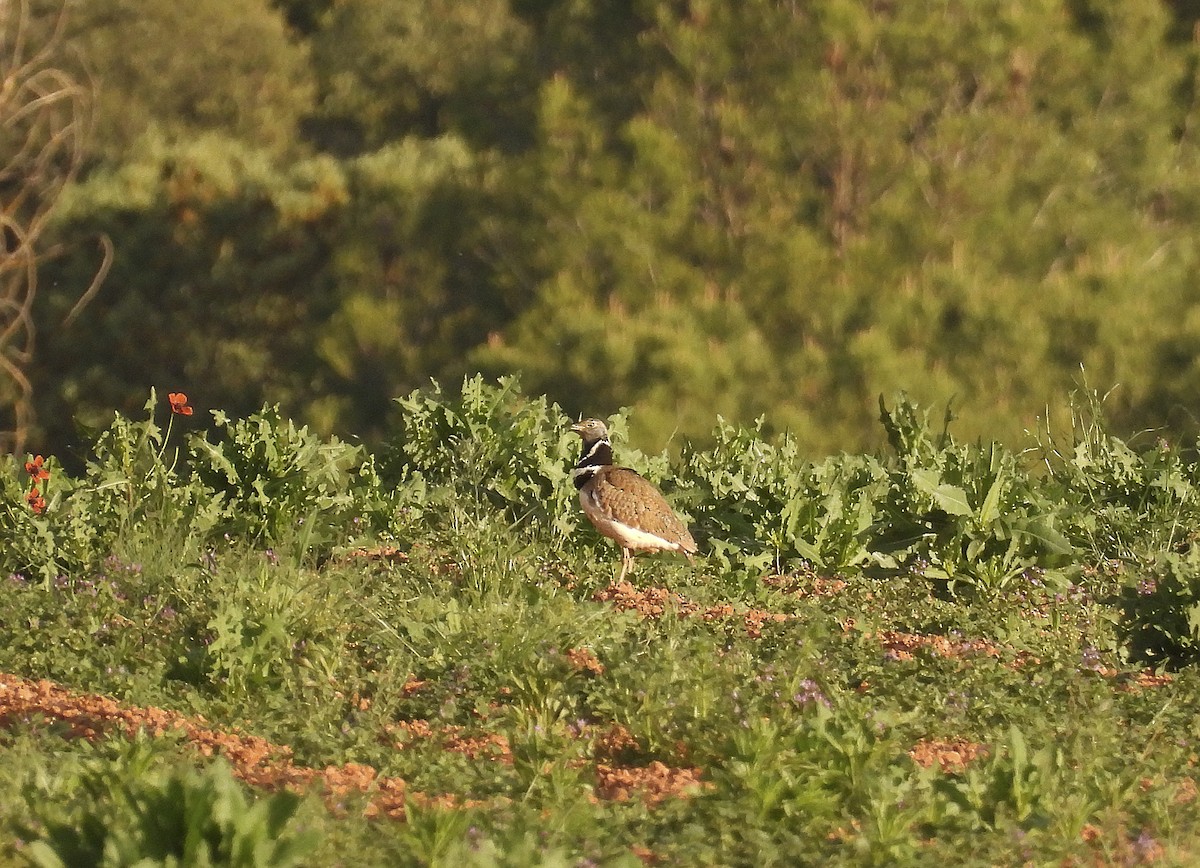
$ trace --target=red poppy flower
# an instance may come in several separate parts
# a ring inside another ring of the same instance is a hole
[[[32,461],[26,462],[25,466],[26,472],[30,475],[34,482],[47,480],[50,475],[48,470],[44,468],[44,458],[40,455],[36,455]]]
[[[34,486],[28,493],[25,498],[32,511],[36,514],[42,514],[46,508],[46,504],[38,489]]]
[[[179,415],[188,416],[193,415],[193,409],[188,403],[188,399],[186,393],[168,393],[168,399],[172,413]]]

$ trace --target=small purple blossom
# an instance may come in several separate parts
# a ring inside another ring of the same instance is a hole
[[[805,679],[800,682],[797,692],[792,696],[792,702],[801,707],[805,707],[815,704],[819,704],[828,708],[832,705],[817,683],[811,679]]]
[[[1133,845],[1141,859],[1148,861],[1156,858],[1161,855],[1161,845],[1147,830],[1143,829]]]

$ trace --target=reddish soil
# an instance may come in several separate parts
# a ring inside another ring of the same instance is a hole
[[[597,783],[596,794],[600,799],[624,802],[635,796],[640,798],[648,805],[653,806],[667,799],[684,796],[698,792],[709,785],[700,779],[700,769],[671,768],[658,761],[652,761],[647,767],[612,766],[606,763],[596,763]]]
[[[67,725],[67,737],[95,740],[113,733],[131,737],[141,730],[154,737],[177,732],[202,756],[222,755],[230,762],[237,776],[253,787],[304,791],[318,783],[332,805],[349,793],[372,791],[368,813],[403,818],[406,795],[405,782],[399,778],[379,778],[371,766],[355,763],[316,769],[293,763],[290,748],[236,732],[224,732],[208,727],[202,717],[192,718],[157,707],[125,706],[106,696],[75,693],[46,680],[35,681],[8,674],[0,674],[0,724],[7,725],[40,717]]]
[[[471,759],[489,759],[511,766],[513,758],[509,741],[504,735],[496,733],[468,734],[463,726],[441,725],[436,728],[426,720],[400,721],[388,728],[387,734],[394,737],[389,740],[395,748],[402,749],[413,740],[435,740],[441,749],[464,755]]]
[[[141,730],[152,736],[178,734],[203,757],[221,755],[230,762],[236,776],[251,786],[272,790],[284,788],[300,793],[318,785],[331,809],[337,810],[348,793],[368,794],[365,816],[404,819],[406,801],[450,807],[466,807],[480,804],[451,794],[431,795],[408,790],[403,778],[380,776],[370,765],[353,763],[316,769],[294,763],[291,749],[252,735],[209,728],[202,717],[190,717],[161,708],[125,705],[105,696],[74,692],[52,682],[0,673],[0,726],[9,726],[39,718],[65,725],[64,737],[94,740],[115,735],[131,737]],[[613,724],[604,730],[589,726],[578,734],[593,741],[597,799],[624,801],[636,796],[652,807],[668,798],[687,797],[703,787],[700,768],[674,768],[657,761],[644,765],[624,761],[641,753],[636,739],[624,728]],[[422,720],[398,722],[385,734],[398,750],[414,739],[436,739],[440,748],[478,760],[512,764],[513,758],[507,737],[497,733],[470,733],[460,726],[438,725]],[[586,671],[604,670],[590,650],[577,652],[578,665]],[[421,683],[411,679],[404,687],[410,691],[420,689]]]
[[[605,668],[593,652],[586,648],[573,648],[566,651],[565,655],[569,663],[576,671],[597,676],[603,675]]]
[[[988,746],[961,739],[943,740],[932,739],[919,741],[909,752],[909,756],[922,767],[929,767],[935,764],[946,774],[957,774],[963,772],[971,762],[980,757],[986,757],[989,752]]]
[[[887,654],[895,659],[912,659],[916,651],[926,650],[934,656],[950,658],[960,658],[968,656],[984,656],[998,658],[1002,653],[1001,649],[997,646],[982,640],[953,640],[945,636],[916,634],[889,630],[876,634]]]
[[[772,613],[757,609],[748,609],[738,614],[731,604],[712,606],[704,609],[676,593],[663,588],[655,587],[640,589],[628,581],[621,581],[605,588],[595,594],[593,599],[599,602],[608,602],[621,611],[632,611],[644,617],[659,617],[669,610],[681,617],[686,617],[698,614],[706,621],[716,621],[740,617],[748,636],[752,638],[761,638],[763,625],[769,622],[784,622],[792,616],[782,613]]]

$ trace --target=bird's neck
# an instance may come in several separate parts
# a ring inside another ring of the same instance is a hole
[[[613,463],[613,459],[611,443],[606,439],[600,439],[590,444],[586,443],[580,458],[572,472],[572,478],[577,489],[583,487],[595,474],[598,470]]]

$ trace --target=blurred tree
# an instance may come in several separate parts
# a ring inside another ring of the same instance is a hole
[[[196,0],[184,4],[167,0],[68,0],[71,21],[68,35],[97,86],[95,148],[100,156],[111,161],[123,160],[140,137],[153,127],[169,138],[181,140],[209,129],[282,153],[292,149],[300,119],[312,110],[314,90],[305,47],[291,38],[282,16],[263,2],[236,0]]]
[[[904,388],[925,405],[955,400],[965,416],[959,435],[1012,436],[1069,391],[1082,365],[1093,384],[1123,383],[1109,410],[1150,425],[1200,398],[1197,376],[1200,154],[1195,137],[1200,63],[1186,2],[1061,0],[895,3],[684,0],[487,0],[478,4],[288,0],[242,7],[206,0],[194,9],[99,0],[79,44],[116,99],[130,100],[121,141],[72,199],[56,238],[107,229],[118,245],[111,295],[91,329],[64,333],[40,381],[61,398],[56,414],[141,402],[147,375],[203,383],[230,409],[275,399],[323,428],[370,436],[382,426],[389,398],[434,375],[450,381],[471,370],[523,373],[523,386],[587,413],[634,405],[634,436],[653,448],[674,430],[703,439],[715,414],[789,428],[813,451],[876,445],[876,395]],[[193,34],[257,20],[256,44],[220,61],[187,46],[220,44]],[[309,141],[331,157],[280,160],[300,117]],[[47,274],[66,288],[83,279],[83,261],[71,255]],[[73,301],[64,295],[45,312],[63,314]],[[231,133],[196,135],[219,122]]]
[[[183,145],[147,137],[136,159],[115,170],[98,170],[65,195],[53,229],[56,239],[77,238],[102,228],[111,234],[115,252],[111,271],[87,318],[56,329],[69,299],[48,293],[37,321],[46,323],[44,352],[36,370],[42,436],[58,446],[73,442],[72,419],[89,428],[106,425],[113,409],[135,414],[150,388],[187,392],[199,412],[216,405],[236,413],[254,412],[265,400],[280,401],[299,413],[308,397],[324,388],[312,346],[315,325],[327,318],[336,303],[328,273],[329,233],[346,201],[345,181],[337,165],[328,159],[299,162],[284,172],[275,168],[267,155],[238,142],[208,134]],[[69,245],[64,255],[45,264],[47,285],[76,286],[91,264],[78,247]]]
[[[111,274],[87,321],[51,331],[35,379],[44,411],[42,434],[53,443],[72,442],[71,419],[91,428],[106,423],[112,409],[136,413],[149,388],[186,392],[199,412],[215,406],[242,415],[269,401],[322,429],[371,437],[379,435],[392,405],[390,399],[427,381],[430,375],[459,376],[464,349],[481,342],[499,314],[470,235],[485,190],[467,149],[458,140],[410,141],[344,164],[323,156],[278,167],[268,153],[210,134],[183,145],[147,138],[137,160],[112,171],[96,171],[66,197],[55,226],[58,238],[78,237],[103,226],[112,234],[116,252]],[[47,281],[73,286],[92,262],[77,252],[46,264]],[[48,297],[42,315],[49,324],[62,317],[66,297]]]
[[[488,182],[468,147],[459,138],[449,136],[430,140],[408,139],[345,163],[349,203],[338,226],[336,248],[329,266],[338,304],[330,319],[319,326],[315,350],[330,372],[332,390],[318,421],[324,428],[356,421],[355,432],[367,437],[380,436],[393,398],[438,377],[456,381],[464,371],[463,355],[511,316],[489,273],[478,234],[479,216],[492,208]]]
[[[657,73],[671,60],[659,45],[645,38],[653,28],[662,3],[657,0],[511,0],[514,13],[527,23],[534,35],[535,63],[540,83],[552,78],[563,79],[592,106],[608,134],[612,134],[644,108],[645,97]]]
[[[478,0],[469,4],[448,0],[378,0],[372,3],[341,3],[333,5],[326,22],[313,36],[314,63],[320,85],[320,113],[308,127],[318,146],[351,156],[412,135],[432,137],[455,132],[477,146],[498,146],[510,150],[526,144],[531,86],[529,62],[530,42],[528,28],[510,12],[506,0]]]
[[[1161,220],[1166,185],[1184,202],[1196,184],[1179,176],[1180,137],[1191,108],[1178,96],[1188,79],[1187,50],[1171,50],[1171,18],[1159,4],[947,2],[864,6],[855,0],[833,0],[805,5],[751,0],[738,4],[662,5],[638,44],[668,64],[632,64],[654,76],[641,92],[645,107],[611,133],[600,105],[568,78],[543,85],[538,152],[513,171],[514,195],[529,191],[532,239],[512,246],[532,253],[525,275],[536,302],[476,356],[485,369],[530,371],[523,383],[567,403],[583,395],[607,411],[624,402],[663,416],[664,393],[690,394],[687,383],[709,383],[709,407],[742,417],[764,411],[816,448],[859,448],[872,436],[876,394],[904,386],[927,403],[959,399],[971,420],[969,434],[1017,433],[1055,397],[1061,401],[1082,364],[1105,380],[1124,379],[1135,398],[1155,381],[1152,346],[1171,330],[1171,309],[1186,286],[1195,244],[1180,226]],[[674,347],[672,357],[690,362],[665,372],[645,349],[653,335]],[[701,312],[715,304],[724,313],[706,320]],[[558,368],[543,358],[547,350],[565,360]],[[685,308],[691,325],[682,326],[676,308]]]
[[[303,36],[310,36],[318,30],[328,12],[335,4],[335,0],[272,0],[271,6],[281,12],[290,27]]]

